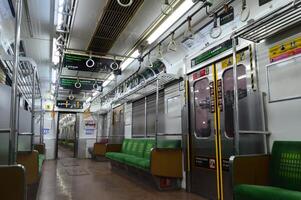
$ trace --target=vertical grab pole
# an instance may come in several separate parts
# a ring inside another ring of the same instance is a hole
[[[21,20],[22,12],[22,0],[16,0],[16,6],[17,10],[15,20],[15,28],[14,59],[14,64],[12,68],[12,81],[11,100],[10,121],[10,125],[9,150],[9,164],[15,164],[16,160],[16,141],[17,135],[16,135],[18,130],[16,130],[17,100],[17,85],[18,87],[17,78],[18,71],[19,57],[20,33]]]
[[[234,37],[232,38],[233,54],[233,72],[234,90],[234,103],[233,107],[234,113],[234,134],[235,132],[234,141],[234,147],[235,155],[239,155],[240,153],[239,142],[240,142],[239,123],[239,115],[238,96],[238,84],[237,73],[237,69],[236,48],[236,37]]]
[[[36,78],[36,67],[33,68],[32,81],[33,81],[32,86],[32,100],[31,104],[32,102],[31,108],[32,106],[31,113],[31,133],[33,134],[32,139],[32,143],[33,145],[33,140],[35,133],[34,134],[35,128],[34,118],[35,116],[35,100]]]
[[[40,106],[41,104],[40,117],[40,144],[44,143],[43,142],[43,137],[42,139],[43,135],[43,126],[44,120],[43,113],[42,98],[41,96]]]
[[[159,107],[158,109],[159,105],[158,106],[159,102],[159,78],[157,78],[156,83],[156,113],[155,128],[155,146],[157,149],[158,137],[158,125],[159,119],[158,121],[159,113]]]
[[[147,97],[145,97],[144,100],[145,100],[144,111],[145,116],[144,117],[145,129],[144,132],[145,130],[144,137],[147,138]]]

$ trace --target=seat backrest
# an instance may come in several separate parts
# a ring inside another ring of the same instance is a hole
[[[130,154],[138,157],[143,157],[143,155],[145,148],[145,144],[146,144],[145,140],[141,139],[133,139],[133,144],[131,148]]]
[[[1,179],[0,180],[0,199],[18,200],[22,200],[26,199],[26,184],[25,171],[24,167],[20,165],[16,165],[6,166],[2,165],[1,167],[0,165],[0,175]]]
[[[122,145],[121,153],[122,152],[123,153],[127,153],[127,149],[128,151],[127,147],[130,139],[124,139]]]
[[[147,139],[145,140],[146,142],[145,148],[144,152],[143,157],[149,159],[150,159],[151,154],[151,150],[154,148],[155,144],[155,140],[153,139]]]
[[[270,175],[271,185],[274,186],[283,188],[293,190],[301,191],[301,142],[296,141],[275,141],[273,145],[271,160],[270,169]]]
[[[181,140],[176,140],[162,139],[158,139],[157,142],[157,148],[167,148],[176,149],[181,148]]]

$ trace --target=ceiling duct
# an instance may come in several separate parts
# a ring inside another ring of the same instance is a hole
[[[98,23],[97,27],[91,40],[89,45],[88,50],[96,52],[107,53],[111,48],[116,40],[125,28],[137,11],[142,4],[144,0],[135,0],[130,6],[126,7],[120,6],[116,0],[109,0],[104,10],[103,14]]]

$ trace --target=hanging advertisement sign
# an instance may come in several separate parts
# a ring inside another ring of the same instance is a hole
[[[91,90],[96,89],[96,86],[100,92],[101,90],[102,92],[102,87],[103,81],[99,81],[83,79],[79,79],[65,78],[60,78],[60,86],[64,88],[64,89],[79,90]]]
[[[81,101],[76,101],[62,100],[58,100],[56,101],[56,105],[58,108],[71,109],[83,109],[83,103],[85,102]]]
[[[111,64],[115,62],[120,66],[121,61],[119,60],[115,60],[106,58],[92,57],[82,55],[72,54],[65,54],[63,61],[63,66],[69,69],[70,70],[84,71],[97,72],[109,73],[113,70],[110,67]]]

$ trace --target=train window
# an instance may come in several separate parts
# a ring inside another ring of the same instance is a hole
[[[234,137],[234,115],[233,111],[234,97],[234,89],[233,72],[233,68],[230,68],[224,72],[223,77],[224,100],[224,106],[225,132],[226,136],[231,138]],[[238,83],[238,89],[239,99],[241,99],[247,96],[247,86],[246,73],[246,69],[244,65],[238,65],[237,67]]]
[[[156,93],[153,94],[146,97],[146,135],[149,136],[154,136],[156,131],[155,127],[156,119]],[[164,114],[164,93],[162,89],[159,93],[159,99],[158,104],[159,110],[158,108],[159,113],[158,122],[158,131],[159,133],[163,133],[164,131],[164,118],[163,120]]]
[[[194,95],[195,115],[195,133],[197,137],[209,137],[211,133],[211,119],[209,115],[210,111],[210,96],[209,79],[205,78],[195,82],[194,87]]]
[[[145,135],[145,100],[146,99],[142,98],[132,103],[132,137],[144,137]]]

